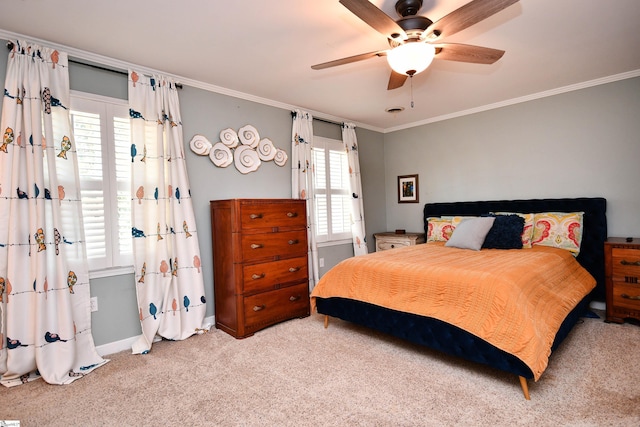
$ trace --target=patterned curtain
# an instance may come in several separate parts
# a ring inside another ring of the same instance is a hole
[[[67,384],[107,362],[96,353],[91,330],[90,294],[75,143],[70,124],[69,105],[70,98],[67,54],[17,40],[9,54],[2,110],[1,128],[4,134],[0,148],[0,238],[0,382],[6,386],[18,385],[41,376],[47,382],[53,384]]]
[[[162,76],[146,76],[129,70],[129,98],[132,139],[131,151],[132,165],[132,230],[134,245],[134,263],[136,274],[136,289],[142,333],[133,345],[133,353],[145,353],[149,351],[156,335],[171,340],[185,339],[197,332],[202,326],[206,310],[206,306],[199,248],[185,159],[182,127],[178,95],[174,81]]]
[[[368,250],[366,243],[366,239],[361,179],[358,151],[357,139],[355,129],[355,125],[351,123],[344,123],[342,126],[342,135],[343,141],[348,158],[350,185],[352,194],[351,225],[354,253],[355,256],[367,254]]]
[[[293,111],[292,138],[292,197],[296,199],[306,199],[308,244],[309,248],[308,258],[309,264],[309,286],[311,291],[319,279],[318,253],[316,239],[316,229],[314,209],[313,176],[315,169],[313,164],[312,149],[313,127],[312,123],[313,117],[309,113],[298,110]]]

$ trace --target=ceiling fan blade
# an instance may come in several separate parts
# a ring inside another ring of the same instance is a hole
[[[432,41],[440,38],[447,37],[471,26],[518,2],[518,0],[474,0],[457,9],[430,25],[426,32],[428,40]]]
[[[361,54],[339,59],[319,64],[313,65],[311,68],[315,70],[318,70],[332,67],[346,64],[368,59],[373,57],[377,57],[386,56],[387,52],[386,49],[382,51],[378,51]]]
[[[470,45],[446,43],[434,45],[436,48],[436,59],[440,59],[463,62],[482,64],[492,64],[500,59],[506,51],[490,48]]]
[[[403,74],[398,73],[392,70],[390,76],[390,78],[388,84],[387,90],[391,90],[399,88],[403,86],[408,76]]]
[[[339,0],[339,2],[355,15],[370,26],[388,38],[394,40],[407,40],[407,35],[403,29],[390,17],[368,0]]]

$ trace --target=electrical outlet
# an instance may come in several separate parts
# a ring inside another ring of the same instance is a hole
[[[324,267],[324,258],[319,258],[319,267]]]
[[[98,311],[98,302],[97,297],[91,297],[90,300],[90,304],[91,312],[95,312]]]

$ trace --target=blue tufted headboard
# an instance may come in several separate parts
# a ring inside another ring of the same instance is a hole
[[[428,203],[424,205],[424,223],[425,233],[427,233],[427,218],[443,216],[475,216],[497,211],[527,213],[554,212],[584,212],[583,227],[583,234],[580,253],[577,258],[578,262],[597,280],[596,288],[591,292],[591,298],[600,301],[605,301],[604,243],[607,237],[606,198],[562,198],[556,199],[502,200],[466,202]]]

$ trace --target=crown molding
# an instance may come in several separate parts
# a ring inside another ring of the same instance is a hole
[[[290,111],[297,109],[305,110],[315,117],[337,122],[351,121],[324,113],[306,109],[302,107],[252,95],[177,75],[168,73],[163,71],[93,53],[72,47],[0,29],[0,38],[7,40],[20,40],[64,51],[72,58],[110,68],[116,71],[128,72],[129,69],[134,69],[139,72],[150,75],[161,74],[174,79],[176,83],[236,98]],[[362,123],[354,122],[355,126],[383,133],[384,129],[378,128]]]
[[[640,76],[640,70],[635,70],[618,74],[558,88],[528,95],[478,107],[435,117],[395,127],[385,129],[383,133],[388,133],[424,125],[477,113],[513,105],[556,95],[578,90],[636,77]]]

